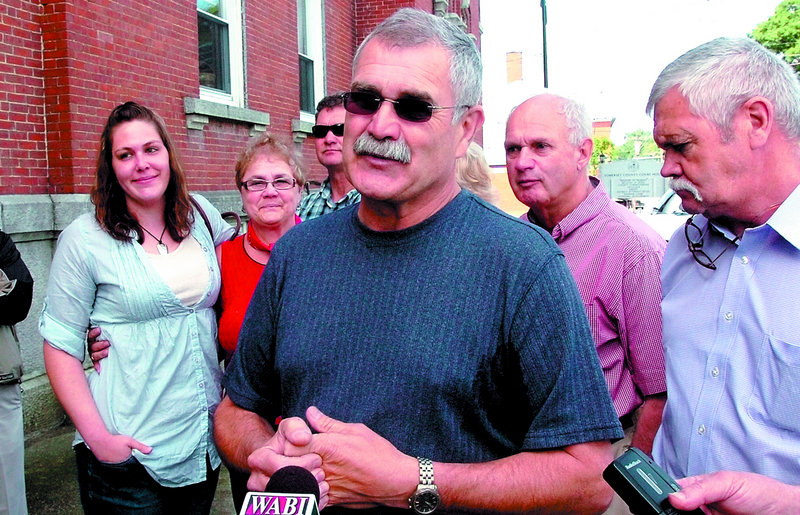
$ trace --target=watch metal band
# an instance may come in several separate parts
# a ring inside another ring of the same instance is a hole
[[[433,463],[431,459],[421,457],[417,457],[419,462],[420,478],[420,485],[434,485],[434,480]]]

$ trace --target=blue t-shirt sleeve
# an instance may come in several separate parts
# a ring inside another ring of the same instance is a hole
[[[606,386],[581,299],[563,257],[557,254],[543,264],[534,281],[522,297],[514,316],[510,338],[518,350],[523,380],[532,406],[539,406],[523,443],[524,450],[560,447],[588,441],[621,437],[622,433]]]

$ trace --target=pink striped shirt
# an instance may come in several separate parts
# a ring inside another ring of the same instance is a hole
[[[660,268],[666,242],[652,229],[627,209],[611,200],[603,186],[597,179],[591,178],[595,188],[581,204],[553,228],[551,234],[563,252],[575,279],[586,310],[605,378],[615,407],[620,418],[640,407],[644,397],[666,391],[666,386],[662,340]],[[520,218],[536,223],[531,212]]]

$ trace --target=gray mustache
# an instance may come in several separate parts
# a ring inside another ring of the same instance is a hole
[[[701,195],[697,189],[692,183],[687,180],[683,178],[671,178],[669,182],[669,187],[673,190],[677,192],[682,190],[686,191],[695,197],[696,201],[701,202],[703,200]]]
[[[358,155],[368,155],[400,162],[407,165],[411,161],[410,148],[404,140],[379,140],[365,132],[358,137],[353,146],[354,152]]]

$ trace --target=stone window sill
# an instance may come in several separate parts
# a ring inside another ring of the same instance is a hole
[[[212,117],[220,119],[246,123],[250,124],[250,135],[265,132],[270,123],[270,114],[245,108],[230,106],[197,98],[184,97],[184,106],[187,128],[193,130],[203,130]]]
[[[291,119],[291,125],[293,140],[296,143],[302,143],[311,133],[311,129],[315,122],[311,122],[300,119]]]

